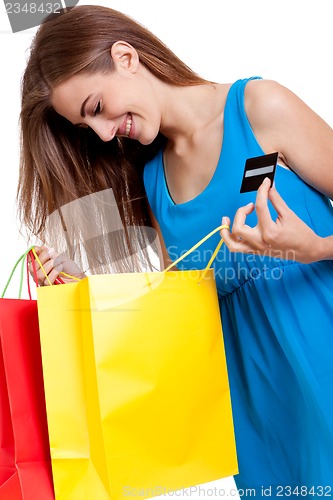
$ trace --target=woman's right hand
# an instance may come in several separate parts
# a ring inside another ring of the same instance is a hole
[[[74,261],[70,260],[66,255],[57,253],[53,248],[49,248],[45,246],[40,247],[36,246],[34,249],[48,277],[48,280],[40,267],[40,266],[37,260],[35,260],[35,266],[37,274],[38,284],[42,286],[53,284],[60,274],[61,279],[66,283],[72,283],[76,281],[61,274],[63,272],[76,278],[82,279],[86,276],[79,268]],[[33,278],[35,279],[31,262],[29,262],[29,271]]]

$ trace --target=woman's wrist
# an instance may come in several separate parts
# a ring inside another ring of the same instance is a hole
[[[332,236],[324,237],[318,237],[318,243],[316,246],[316,261],[325,260],[332,260],[333,258],[333,234]]]

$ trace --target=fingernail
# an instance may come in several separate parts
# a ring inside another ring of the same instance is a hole
[[[56,270],[60,272],[63,270],[63,266],[64,265],[60,264],[55,267],[53,268]]]
[[[55,252],[55,250],[52,246],[51,248],[48,248],[48,254],[51,258],[52,256]]]
[[[270,180],[267,176],[264,180],[265,185],[268,185],[269,184],[270,186],[271,182]]]
[[[227,217],[222,217],[222,224],[227,224],[228,220]]]
[[[252,207],[254,205],[253,202],[251,202],[247,204],[246,207]]]

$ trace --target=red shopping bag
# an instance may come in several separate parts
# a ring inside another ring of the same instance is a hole
[[[50,500],[55,498],[53,486],[44,392],[37,309],[36,300],[14,299],[3,298],[4,293],[0,299],[0,500]],[[25,253],[21,258],[24,265]]]

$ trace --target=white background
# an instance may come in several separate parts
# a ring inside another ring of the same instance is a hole
[[[130,0],[88,1],[80,0],[79,4],[99,4],[115,8],[129,15],[143,24],[158,36],[191,67],[205,78],[219,82],[232,82],[239,78],[257,75],[278,81],[293,90],[333,127],[332,63],[333,33],[332,29],[331,0],[208,0],[169,0],[164,2],[156,0]],[[0,196],[1,237],[0,256],[0,289],[2,290],[13,264],[27,247],[27,242],[19,236],[19,228],[16,216],[15,198],[18,175],[19,143],[18,136],[18,121],[20,106],[20,79],[23,72],[28,51],[35,29],[13,34],[2,1],[0,7],[0,43],[1,65],[0,120],[1,159]],[[234,485],[230,478],[203,485],[200,496],[211,496],[213,487],[226,488],[226,495]],[[17,296],[17,286],[10,288],[8,296]]]

